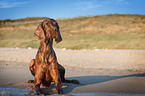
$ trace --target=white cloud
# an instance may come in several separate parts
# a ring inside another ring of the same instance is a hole
[[[24,6],[22,5],[26,4],[30,2],[8,2],[0,1],[0,8],[6,8],[19,7]]]
[[[90,9],[102,7],[102,5],[98,4],[97,5],[95,1],[80,1],[78,2],[77,2],[73,4],[75,9],[80,10],[89,10]]]
[[[128,0],[107,0],[103,1],[105,0],[100,1],[96,0],[89,0],[91,1],[87,0],[89,1],[82,1],[76,2],[73,4],[74,8],[74,9],[78,10],[82,10],[86,11],[87,10],[95,9],[108,5],[112,4],[111,5],[113,4],[114,5],[123,5],[130,4],[126,1]]]
[[[110,4],[114,4],[119,5],[130,4],[125,0],[109,0],[105,3]]]

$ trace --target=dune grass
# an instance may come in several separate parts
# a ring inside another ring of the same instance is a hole
[[[60,43],[56,44],[55,42],[53,47],[57,48],[76,49],[129,49],[145,49],[145,16],[143,15],[126,15],[112,14],[108,14],[110,15],[105,15],[86,17],[79,17],[62,19],[58,19],[56,20],[58,23],[60,27],[60,31],[64,40]],[[36,18],[31,20],[31,18],[27,18],[25,19],[17,20],[13,20],[13,22],[10,21],[12,20],[1,20],[0,31],[0,47],[13,47],[28,48],[26,47],[38,48],[39,46],[39,41],[35,38],[33,34],[36,28],[41,21],[47,18]]]

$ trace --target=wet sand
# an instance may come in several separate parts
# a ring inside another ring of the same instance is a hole
[[[104,92],[119,93],[143,94],[145,94],[144,88],[145,88],[145,50],[67,50],[55,49],[56,54],[58,59],[58,62],[62,64],[65,67],[66,71],[66,78],[69,79],[75,79],[79,80],[81,84],[77,85],[73,84],[62,83],[63,90],[65,94],[80,93]],[[31,74],[29,70],[29,63],[31,59],[35,58],[36,53],[38,49],[34,49],[28,48],[30,49],[8,48],[0,48],[0,87],[7,88],[20,88],[28,90],[32,90],[33,83],[25,83],[29,80],[34,78]],[[55,94],[56,92],[55,87],[53,82],[50,87],[42,87],[43,94],[44,93],[51,94]]]

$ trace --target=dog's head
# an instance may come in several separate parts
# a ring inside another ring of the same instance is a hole
[[[54,19],[47,19],[45,20],[41,23],[40,23],[35,32],[36,33],[34,33],[37,38],[42,41],[46,41],[50,39],[55,38],[55,40],[58,44],[61,40],[62,42],[62,38],[60,33],[58,24],[57,23]]]

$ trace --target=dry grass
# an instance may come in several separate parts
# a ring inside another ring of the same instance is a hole
[[[58,24],[59,22],[60,29],[63,39],[63,41],[59,44],[54,44],[54,46],[58,48],[77,49],[96,49],[94,48],[104,49],[145,49],[145,16],[139,15],[120,15],[116,14],[114,15],[106,15],[87,17],[81,17],[62,19],[57,19]],[[4,23],[1,23],[0,28],[0,47],[35,47],[35,48],[39,46],[39,41],[33,36],[33,32],[34,32],[37,26],[42,20],[42,17],[41,19],[39,18],[34,20],[30,20],[30,18],[25,20],[24,19],[20,20],[16,20],[12,22],[8,21]],[[0,21],[3,22],[5,21]]]

